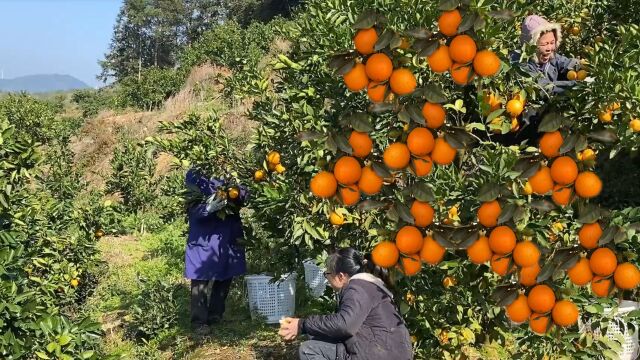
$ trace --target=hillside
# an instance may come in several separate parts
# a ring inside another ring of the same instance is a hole
[[[64,91],[90,88],[90,86],[78,79],[70,75],[52,74],[38,74],[19,77],[11,79],[0,79],[0,92],[14,92],[25,91],[29,93],[40,93],[58,91]]]

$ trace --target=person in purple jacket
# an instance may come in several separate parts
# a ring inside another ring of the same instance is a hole
[[[225,310],[225,302],[233,277],[243,275],[246,271],[245,249],[237,242],[244,236],[241,219],[237,211],[220,217],[218,213],[231,202],[235,202],[234,209],[239,209],[247,199],[248,193],[246,187],[240,185],[238,197],[234,199],[228,199],[220,190],[226,190],[229,185],[223,179],[207,178],[193,168],[186,173],[185,185],[193,191],[199,191],[204,197],[204,201],[198,201],[188,204],[188,216],[189,228],[185,259],[185,277],[191,280],[191,323],[197,334],[206,334],[209,330],[209,326],[220,321]],[[208,286],[211,286],[211,291],[207,293]]]

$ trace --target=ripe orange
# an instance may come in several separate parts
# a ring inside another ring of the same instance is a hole
[[[462,21],[462,17],[460,13],[457,9],[453,9],[455,10],[447,11],[443,12],[438,19],[438,25],[439,31],[443,34],[447,36],[454,36],[457,32],[458,27]]]
[[[629,123],[629,127],[632,131],[632,132],[636,133],[640,132],[640,119],[632,119]]]
[[[439,104],[427,102],[423,105],[422,112],[426,122],[426,126],[432,129],[438,129],[445,123],[446,113],[443,106]]]
[[[501,208],[499,202],[496,200],[492,200],[494,201],[484,202],[479,208],[477,214],[478,220],[480,224],[486,227],[495,227],[497,224],[498,218],[501,212]]]
[[[577,306],[572,302],[568,300],[562,300],[557,302],[552,311],[552,317],[555,324],[562,327],[567,327],[572,325],[576,323],[578,319],[579,313]]]
[[[367,55],[373,53],[375,44],[378,40],[378,36],[375,28],[369,28],[367,29],[362,29],[357,32],[353,39],[356,49],[359,53],[363,55]]]
[[[402,267],[401,268],[405,276],[413,276],[419,273],[421,268],[422,264],[420,257],[416,254],[413,254],[407,257],[403,257],[401,260]]]
[[[430,55],[427,58],[428,63],[432,71],[436,73],[442,73],[449,70],[451,67],[453,62],[452,61],[449,54],[449,48],[445,45],[441,45]]]
[[[523,241],[516,244],[513,253],[513,257],[514,261],[518,266],[523,267],[528,267],[538,263],[540,256],[540,251],[534,243],[530,241]]]
[[[395,170],[400,170],[405,168],[409,164],[410,158],[410,152],[408,147],[403,143],[396,142],[388,146],[385,150],[383,154],[383,161],[388,168]]]
[[[497,254],[494,254],[490,261],[491,269],[497,274],[501,276],[505,276],[513,267],[510,257]]]
[[[576,264],[567,271],[567,273],[572,283],[578,286],[587,285],[593,278],[593,274],[590,267],[588,259],[582,257]]]
[[[594,276],[591,282],[591,289],[594,295],[601,297],[608,297],[611,293],[613,282],[610,277],[606,278],[601,276]]]
[[[447,165],[452,163],[455,158],[456,154],[456,149],[451,146],[444,138],[437,138],[434,144],[434,148],[431,153],[431,158],[433,162],[439,165]]]
[[[420,256],[422,260],[431,265],[435,265],[441,262],[444,256],[446,249],[438,243],[430,236],[426,236],[421,250],[420,251]]]
[[[350,136],[348,141],[351,146],[353,151],[353,155],[360,158],[364,158],[369,155],[373,147],[373,143],[371,139],[368,134],[363,132],[353,131]]]
[[[370,195],[374,195],[380,192],[383,185],[383,179],[369,166],[362,169],[362,173],[360,179],[358,183],[358,187],[363,194]]]
[[[360,199],[360,192],[357,185],[354,184],[339,188],[340,199],[343,205],[347,206],[351,206],[357,204]]]
[[[472,37],[468,35],[462,34],[463,35],[458,35],[450,42],[449,47],[449,54],[452,60],[457,63],[465,64],[473,61],[477,51],[477,47],[475,42]]]
[[[368,97],[371,101],[375,103],[380,103],[385,101],[385,95],[387,91],[387,87],[386,83],[382,83],[374,81],[370,81],[367,87],[367,93]]]
[[[573,159],[567,156],[561,156],[554,160],[551,166],[551,176],[554,181],[559,184],[564,185],[568,185],[573,183],[576,179],[578,175],[578,169],[577,165]]]
[[[619,288],[624,290],[628,290],[633,289],[640,284],[640,272],[636,265],[626,262],[618,265],[614,273],[614,277],[615,285]]]
[[[491,232],[489,238],[489,244],[492,251],[497,254],[502,255],[507,254],[512,252],[516,245],[516,238],[515,234],[511,228],[505,225],[494,228]]]
[[[366,88],[369,82],[369,80],[366,74],[365,67],[362,63],[356,63],[350,71],[346,73],[343,77],[345,84],[350,91],[356,92],[360,91]]]
[[[546,334],[550,328],[550,317],[546,315],[533,312],[529,318],[529,324],[530,328],[533,332],[537,334],[542,335]]]
[[[434,210],[432,206],[428,203],[417,200],[415,200],[412,205],[410,209],[410,213],[414,218],[416,226],[421,227],[425,227],[429,225],[433,222]]]
[[[354,157],[348,156],[342,156],[336,163],[334,167],[334,175],[336,179],[340,184],[347,185],[355,184],[360,178],[361,174],[361,167],[359,162]]]
[[[434,139],[433,135],[430,130],[421,127],[417,127],[410,132],[407,138],[407,145],[409,150],[413,155],[418,156],[422,156],[426,155],[432,151],[434,146]]]
[[[612,122],[612,112],[609,110],[605,111],[603,111],[598,114],[598,117],[600,121],[604,123],[608,123]]]
[[[452,78],[454,82],[458,85],[463,86],[468,84],[474,79],[475,75],[471,66],[470,65],[466,65],[459,63],[455,63],[451,66],[450,73]]]
[[[425,155],[411,159],[412,169],[416,176],[422,177],[426,176],[430,173],[432,168],[433,162],[429,156]]]
[[[416,79],[412,72],[408,69],[404,68],[400,68],[393,71],[389,82],[391,89],[395,94],[400,95],[407,95],[412,93],[415,89],[417,85]]]
[[[495,75],[499,71],[501,62],[499,58],[493,51],[487,50],[482,50],[478,52],[473,60],[473,66],[476,73],[481,76],[486,77]]]
[[[524,105],[520,100],[516,99],[512,99],[507,102],[506,109],[507,113],[512,117],[516,117],[520,115],[523,111],[524,107]]]
[[[542,154],[548,158],[552,158],[558,156],[560,147],[562,146],[563,140],[561,133],[558,131],[544,133],[539,142],[539,146]]]
[[[478,240],[476,241],[466,249],[469,260],[473,263],[479,265],[491,260],[493,253],[489,245],[489,239],[485,236],[480,236]]]
[[[391,75],[393,71],[393,64],[390,58],[386,54],[382,53],[377,53],[370,56],[366,63],[365,67],[366,73],[369,79],[380,82],[388,80]]]
[[[339,226],[343,224],[344,224],[344,216],[334,211],[332,211],[329,217],[330,223],[335,226]]]
[[[413,226],[407,225],[401,228],[396,235],[395,241],[397,247],[400,252],[407,254],[413,254],[418,252],[422,249],[423,241],[423,237],[419,229]]]
[[[546,313],[552,310],[555,304],[556,300],[555,294],[553,290],[547,285],[542,284],[536,286],[532,288],[528,295],[528,304],[531,309],[536,312],[541,313]]]
[[[524,294],[519,294],[517,298],[510,304],[506,308],[506,313],[508,318],[515,323],[521,323],[525,322],[529,318],[531,314],[531,310],[528,305],[527,298]]]
[[[396,246],[393,242],[387,241],[382,241],[375,246],[371,253],[372,259],[375,264],[381,267],[389,268],[397,264],[399,257],[399,252]]]
[[[569,204],[573,193],[572,187],[567,187],[558,184],[554,186],[552,194],[552,199],[554,203],[560,206],[565,206]]]
[[[601,276],[608,276],[614,273],[617,266],[617,261],[616,254],[609,248],[604,247],[596,249],[591,255],[590,260],[590,267],[594,274]]]
[[[578,234],[579,241],[582,247],[586,249],[594,249],[597,247],[599,239],[603,232],[602,228],[598,222],[588,224],[584,224],[579,231]]]
[[[321,171],[312,178],[310,182],[310,187],[313,194],[318,197],[323,198],[327,198],[331,197],[336,194],[337,188],[337,183],[336,179],[332,173],[327,171]]]
[[[538,263],[537,263],[532,266],[526,267],[522,267],[519,272],[519,280],[520,284],[528,287],[537,284],[537,277],[540,273],[541,269]]]
[[[598,196],[602,189],[602,182],[598,176],[594,173],[590,171],[585,171],[578,174],[575,183],[575,190],[577,195],[583,198],[592,198]]]
[[[528,180],[532,187],[534,193],[541,195],[545,194],[552,190],[554,185],[551,175],[551,172],[549,168],[545,166],[541,166],[537,172],[532,176]]]

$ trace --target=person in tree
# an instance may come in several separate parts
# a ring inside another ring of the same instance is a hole
[[[365,259],[353,248],[341,248],[327,258],[325,275],[333,289],[339,292],[339,308],[336,314],[310,316],[306,318],[286,318],[282,320],[279,335],[286,340],[292,340],[302,334],[307,334],[311,339],[303,342],[299,348],[299,356],[301,360],[389,360],[405,360],[413,358],[411,340],[403,319],[393,301],[393,296],[388,287],[388,271],[375,265],[369,259]]]
[[[558,49],[562,41],[561,24],[553,23],[538,15],[529,15],[522,21],[520,41],[522,45],[528,44],[536,47],[535,54],[528,58],[518,51],[511,52],[510,60],[513,65],[518,66],[537,81],[540,89],[540,97],[546,101],[552,96],[561,94],[575,85],[577,81],[568,79],[567,75],[570,70],[578,70],[580,66],[579,59],[569,58],[558,53]],[[491,136],[497,141],[505,145],[515,145],[527,140],[528,144],[536,147],[539,136],[538,127],[545,112],[544,108],[527,107],[523,113],[519,132]]]
[[[191,323],[197,334],[203,335],[209,332],[209,326],[220,321],[225,310],[225,302],[233,277],[240,276],[246,272],[245,252],[240,240],[244,236],[241,219],[237,210],[246,202],[248,195],[246,186],[230,187],[225,180],[205,177],[196,169],[191,168],[186,175],[185,184],[192,193],[199,194],[196,201],[190,201],[187,205],[189,227],[185,258],[185,277],[191,280]],[[224,210],[231,205],[233,211]]]
[[[512,54],[512,61],[519,64],[523,69],[537,79],[538,83],[546,94],[559,94],[576,84],[575,80],[568,80],[567,75],[570,70],[577,70],[581,64],[578,59],[565,57],[557,52],[562,40],[562,33],[560,24],[550,22],[538,15],[530,15],[525,18],[521,26],[521,33],[520,40],[522,44],[530,44],[536,46],[536,53],[530,58],[522,60],[520,52]]]

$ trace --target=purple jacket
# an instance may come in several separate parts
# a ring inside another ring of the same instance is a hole
[[[207,211],[205,203],[197,203],[188,209],[189,230],[185,256],[185,277],[189,279],[202,280],[223,280],[244,274],[246,270],[245,252],[243,247],[238,245],[236,241],[244,236],[239,214],[227,215],[223,221],[216,213]],[[196,185],[205,196],[211,195],[220,187],[226,187],[225,181],[218,179],[208,179],[192,169],[187,172],[185,184],[190,186]],[[240,193],[238,199],[228,201],[236,201],[241,205],[246,201],[248,194],[246,187],[240,185]]]

